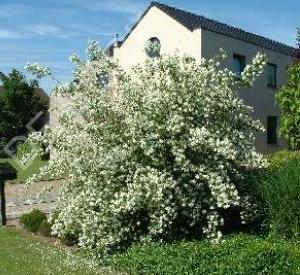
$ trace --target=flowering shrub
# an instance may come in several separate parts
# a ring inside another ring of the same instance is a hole
[[[254,143],[254,132],[262,130],[261,123],[252,119],[252,108],[245,105],[238,95],[238,89],[248,86],[260,75],[266,62],[265,55],[258,54],[251,65],[247,66],[240,78],[227,69],[219,70],[219,60],[226,57],[222,51],[215,59],[198,62],[190,58],[171,57],[149,60],[142,66],[138,66],[126,73],[114,61],[107,57],[96,42],[91,42],[88,49],[90,60],[84,63],[76,54],[71,59],[75,64],[74,76],[76,81],[57,89],[57,95],[69,97],[67,105],[62,108],[60,114],[60,126],[46,131],[43,137],[47,139],[50,151],[54,150],[57,154],[44,172],[51,172],[56,176],[62,175],[66,177],[53,229],[54,233],[61,237],[74,234],[78,236],[79,245],[92,250],[97,256],[123,248],[135,241],[165,240],[177,235],[195,234],[216,240],[221,237],[222,217],[219,211],[237,206],[242,207],[244,199],[240,197],[234,182],[241,180],[240,167],[257,167],[264,166],[265,162],[260,154],[255,152]],[[40,135],[32,137],[39,139]]]

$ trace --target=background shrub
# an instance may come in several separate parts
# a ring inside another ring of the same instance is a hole
[[[1,105],[0,114],[0,157],[7,157],[7,154],[3,150],[5,145],[13,138],[17,136],[28,136],[28,131],[26,125],[34,118],[37,113],[41,111],[45,114],[49,107],[49,102],[48,97],[44,96],[42,92],[40,92],[37,80],[28,80],[25,75],[13,68],[12,72],[6,75],[0,71],[0,86],[2,86],[0,92],[0,107]],[[39,130],[45,123],[47,119],[46,115],[33,125]]]
[[[18,144],[16,153],[16,157],[21,160],[28,157],[28,156],[30,157],[35,154],[40,158],[40,150],[41,150],[39,145],[37,144],[35,144],[29,140],[24,141],[26,142],[20,143]]]
[[[39,229],[42,224],[42,223],[47,222],[47,217],[45,213],[39,210],[35,209],[30,212],[31,213],[25,214],[23,214],[20,219],[20,223],[29,231],[34,233],[38,232]]]
[[[270,232],[272,234],[288,238],[294,238],[298,239],[300,236],[300,153],[292,153],[285,151],[274,155],[270,160],[271,166],[263,175],[260,175],[258,189],[264,202],[265,202],[267,213]]]
[[[268,226],[267,219],[268,219],[267,206],[261,191],[259,187],[263,181],[267,171],[268,171],[268,168],[261,169],[245,169],[241,172],[243,175],[243,180],[238,184],[237,184],[239,192],[241,196],[242,203],[240,211],[243,217],[247,222],[242,224],[238,227],[235,225],[228,233],[240,232],[249,233],[262,234],[266,234],[268,230]],[[230,215],[228,219],[232,219],[232,215]]]
[[[281,134],[287,141],[290,149],[295,150],[300,150],[300,33],[298,29],[298,38],[297,40],[299,47],[295,52],[296,61],[288,68],[288,80],[286,85],[282,87],[277,95],[277,100],[278,104],[281,109],[281,128],[280,130]]]
[[[254,233],[272,234],[280,237],[293,238],[298,238],[300,233],[300,200],[300,153],[286,150],[268,156],[269,167],[262,169],[252,169],[243,171],[244,179],[240,186],[239,194],[244,194],[242,197],[246,198],[245,203],[248,199],[252,201],[252,206],[251,211],[246,211],[245,215],[248,216],[248,224],[240,229]],[[250,208],[244,207],[245,210]]]
[[[213,245],[208,242],[182,242],[171,244],[154,244],[142,246],[136,246],[129,249],[126,253],[115,256],[114,260],[114,264],[117,269],[127,272],[133,275],[137,275],[141,274],[146,275],[158,274],[171,275],[177,274],[198,275],[206,275],[210,274],[219,275],[251,275],[255,274],[266,275],[300,274],[299,266],[300,258],[300,251],[299,244],[296,245],[273,239],[262,239],[252,236],[239,235],[231,238],[218,245]]]
[[[293,160],[298,159],[300,158],[300,151],[296,151],[282,150],[268,157],[268,160],[270,164],[269,169],[274,170],[278,170],[276,169],[281,167],[281,166],[286,164]]]

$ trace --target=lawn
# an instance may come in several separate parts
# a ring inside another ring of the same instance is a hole
[[[161,244],[155,243],[147,245],[135,245],[126,252],[116,255],[113,260],[114,268],[132,275],[162,274],[169,275],[177,274],[198,275],[251,275],[255,274],[268,275],[295,275],[300,274],[300,244],[276,239],[263,238],[247,235],[238,235],[226,238],[225,242],[215,245],[206,241],[180,242],[169,244]],[[72,250],[52,245],[39,241],[33,236],[12,229],[2,228],[0,232],[0,274],[11,275],[65,275],[69,274],[76,275],[113,275],[120,274],[105,268],[93,268],[81,257]]]
[[[103,275],[116,274],[106,270],[93,269],[81,258],[63,249],[38,241],[31,236],[17,231],[13,229],[0,228],[0,274],[11,275],[65,275],[69,274],[76,275],[87,275],[98,274]]]
[[[12,159],[0,159],[0,164],[3,163],[8,163],[14,167],[17,171],[18,172],[17,177],[17,182],[24,182],[33,175],[38,172],[40,168],[47,164],[47,161],[36,159],[30,166],[25,169],[23,169],[16,164]],[[45,180],[47,179],[46,177]]]

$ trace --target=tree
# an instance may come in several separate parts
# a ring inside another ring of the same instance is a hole
[[[239,207],[243,209],[248,208],[248,200],[239,193],[238,185],[241,181],[240,169],[247,167],[261,167],[265,165],[262,155],[257,153],[254,146],[255,132],[263,130],[260,122],[252,119],[253,108],[245,105],[239,97],[238,91],[243,87],[251,85],[263,70],[266,60],[264,55],[258,54],[252,65],[248,65],[242,75],[238,77],[228,69],[219,70],[220,60],[226,56],[223,52],[215,59],[198,62],[192,58],[164,56],[152,59],[128,72],[124,72],[117,63],[106,56],[96,42],[91,42],[88,50],[90,61],[84,62],[76,54],[71,58],[76,66],[74,78],[79,80],[57,88],[58,95],[70,98],[60,113],[60,127],[46,130],[44,138],[48,140],[49,150],[55,150],[58,154],[41,173],[50,173],[54,176],[66,176],[60,204],[55,212],[53,232],[60,237],[78,239],[80,245],[91,250],[97,256],[123,248],[135,241],[166,240],[181,236],[206,236],[213,240],[220,240],[223,221],[222,213],[231,208]],[[44,71],[40,66],[26,66],[32,73]],[[31,140],[40,140],[41,136],[35,133]]]
[[[298,47],[296,55],[297,61],[300,62],[300,28],[298,28],[297,41],[297,45]]]
[[[0,71],[0,80],[2,83],[2,87],[0,87],[0,107],[1,105],[0,114],[0,154],[3,156],[7,156],[3,151],[4,146],[14,137],[28,134],[28,130],[26,126],[34,117],[39,111],[46,112],[48,109],[48,102],[37,93],[38,89],[38,82],[35,80],[31,81],[27,81],[26,77],[18,71],[14,69],[12,72],[6,75]]]
[[[298,36],[297,40],[298,48],[296,51],[296,57],[295,61],[288,69],[288,80],[286,85],[282,87],[277,96],[277,101],[281,109],[282,114],[281,119],[281,130],[280,128],[281,136],[288,141],[289,148],[292,150],[300,150],[300,28],[298,31]]]

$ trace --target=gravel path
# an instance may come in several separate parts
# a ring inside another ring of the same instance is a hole
[[[13,219],[19,218],[22,214],[30,212],[33,209],[38,209],[48,213],[55,208],[60,190],[60,188],[62,181],[60,180],[55,180],[53,181],[46,181],[36,182],[30,185],[15,183],[6,183],[5,191],[6,195],[6,206],[7,216],[8,220]]]

